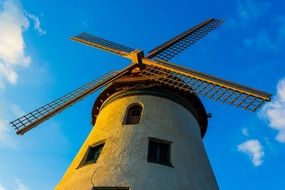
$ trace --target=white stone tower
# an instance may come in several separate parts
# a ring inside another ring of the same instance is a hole
[[[60,182],[56,188],[59,190],[68,189],[81,190],[101,189],[164,190],[170,189],[183,190],[193,189],[198,190],[216,190],[218,187],[203,145],[202,140],[207,128],[207,116],[204,108],[197,95],[191,94],[149,81],[136,82],[134,77],[132,80],[122,82],[115,82],[101,93],[94,105],[92,114],[93,118],[94,127]]]

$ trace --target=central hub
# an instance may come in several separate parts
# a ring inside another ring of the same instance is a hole
[[[143,63],[142,62],[141,60],[144,56],[144,52],[141,50],[135,49],[137,50],[132,51],[130,54],[130,58],[132,61],[132,63],[139,64]]]

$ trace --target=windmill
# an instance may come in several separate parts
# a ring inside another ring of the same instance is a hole
[[[10,123],[18,135],[22,135],[67,108],[100,89],[104,88],[95,101],[92,111],[92,124],[95,125],[82,147],[56,189],[92,189],[96,190],[103,189],[142,189],[147,186],[151,189],[189,189],[218,189],[215,179],[201,141],[207,129],[207,114],[198,96],[206,97],[216,101],[254,112],[260,108],[265,102],[270,101],[271,94],[200,72],[174,64],[168,61],[177,55],[223,23],[223,20],[210,18],[180,34],[152,50],[145,56],[143,51],[125,46],[84,32],[71,38],[74,41],[116,54],[131,60],[131,64],[120,71],[110,72],[47,104],[15,120]],[[171,181],[168,177],[172,175],[179,176],[179,183]],[[156,168],[158,164],[170,167],[168,168]],[[173,168],[172,174],[165,174],[169,168]],[[197,155],[188,159],[186,153],[193,154]],[[134,141],[134,137],[141,140],[139,145]],[[184,127],[190,123],[189,131],[185,131]],[[138,129],[125,127],[139,125]],[[141,153],[143,149],[148,149],[145,153]],[[175,153],[182,153],[178,158]],[[153,167],[145,164],[154,163]],[[148,162],[141,161],[144,157]],[[109,127],[114,124],[114,129]],[[172,125],[177,125],[174,130]],[[107,168],[113,168],[110,172]],[[156,122],[157,128],[153,127]],[[185,146],[189,147],[186,152]],[[182,168],[188,166],[187,170]],[[161,184],[159,188],[155,186]],[[184,143],[182,147],[178,146]],[[134,148],[131,144],[135,144]]]

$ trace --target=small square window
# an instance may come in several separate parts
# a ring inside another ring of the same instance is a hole
[[[148,153],[148,162],[151,162],[169,166],[173,167],[172,166],[170,156],[171,142],[164,140],[153,138],[149,138]]]
[[[103,142],[102,144],[100,144],[93,146],[89,146],[89,147],[86,154],[81,163],[80,166],[88,164],[95,163],[99,157],[100,154],[103,148],[104,144]]]

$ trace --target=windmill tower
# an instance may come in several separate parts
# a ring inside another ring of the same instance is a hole
[[[132,63],[121,71],[108,73],[100,78],[89,83],[11,122],[12,126],[16,129],[16,133],[21,135],[99,89],[104,88],[94,103],[92,111],[92,122],[94,126],[81,148],[56,188],[60,190],[65,189],[95,190],[110,189],[116,190],[139,189],[197,189],[206,190],[210,189],[217,190],[218,186],[202,143],[202,139],[206,132],[208,116],[203,105],[198,96],[203,96],[224,103],[251,111],[255,111],[271,98],[271,94],[212,76],[173,64],[167,61],[177,55],[223,23],[220,19],[209,19],[151,50],[145,57],[142,51],[135,49],[97,37],[87,33],[82,33],[71,38],[76,41],[94,47],[131,59]]]

